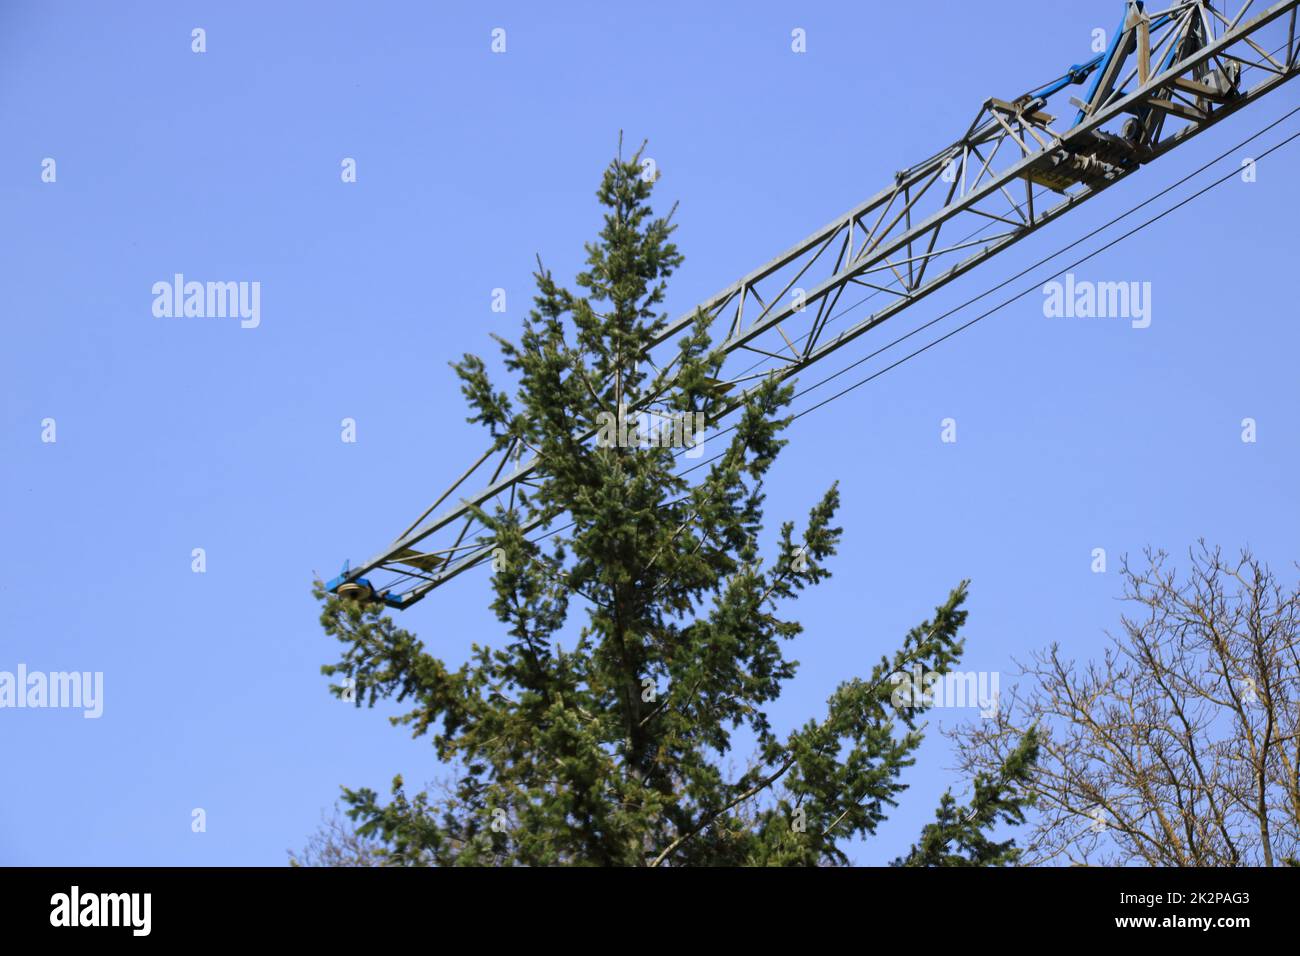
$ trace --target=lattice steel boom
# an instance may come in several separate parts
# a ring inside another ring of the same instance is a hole
[[[741,396],[759,377],[787,378],[831,354],[964,273],[1295,76],[1300,55],[1296,32],[1298,0],[1265,4],[1246,0],[1231,17],[1207,0],[1179,0],[1154,13],[1137,0],[1126,0],[1124,15],[1107,51],[1069,69],[1056,81],[1011,100],[988,98],[962,138],[920,163],[897,173],[891,185],[739,280],[699,307],[710,317],[714,342],[726,355],[718,387]],[[363,564],[346,568],[327,589],[377,599],[401,609],[492,554],[471,511],[528,482],[537,469],[537,458],[524,461],[514,446],[487,451],[398,537]],[[825,334],[838,301],[851,286],[890,298],[834,336]],[[644,358],[657,367],[654,356],[692,326],[696,309],[666,326]],[[477,490],[452,498],[471,478],[483,483]],[[1087,82],[1087,96],[1080,100],[1067,92]],[[449,499],[457,501],[436,517],[429,517]],[[1057,120],[1060,113],[1070,114],[1068,128]]]

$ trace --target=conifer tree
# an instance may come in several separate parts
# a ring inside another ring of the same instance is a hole
[[[523,447],[540,456],[535,481],[507,506],[477,512],[495,553],[490,586],[501,635],[475,645],[469,660],[453,667],[373,604],[323,594],[322,626],[342,643],[340,659],[322,671],[352,680],[358,706],[390,698],[410,707],[397,721],[432,739],[436,756],[454,772],[441,791],[410,793],[398,777],[386,802],[368,787],[343,792],[362,836],[383,842],[392,863],[450,865],[819,865],[847,863],[846,843],[873,834],[904,788],[901,778],[921,740],[922,702],[895,703],[891,675],[918,667],[945,675],[961,655],[965,581],[866,674],[844,680],[821,714],[786,734],[773,727],[766,709],[796,672],[783,647],[802,631],[786,611],[802,591],[826,578],[842,532],[834,523],[840,493],[831,483],[797,533],[793,521],[764,538],[764,480],[784,445],[792,387],[769,378],[738,399],[717,385],[722,355],[713,349],[702,312],[663,368],[652,367],[642,356],[665,325],[666,282],[682,261],[669,216],[655,216],[638,153],[610,162],[597,191],[604,223],[571,290],[538,262],[536,298],[517,341],[498,340],[514,397],[491,382],[484,362],[472,354],[453,364],[472,415],[499,450]],[[978,781],[974,812],[958,816],[947,801],[911,858],[914,863],[1011,862],[1014,849],[984,835],[991,826],[1017,817],[1027,753],[1003,777]],[[708,456],[692,463],[680,447],[653,438],[635,416],[646,407],[668,420],[705,421]],[[730,776],[725,768],[738,733],[755,746],[747,769]],[[524,531],[537,518],[555,532],[544,538]],[[729,429],[713,426],[736,403]]]

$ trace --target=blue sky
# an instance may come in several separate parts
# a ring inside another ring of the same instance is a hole
[[[687,258],[668,300],[675,317],[887,184],[896,171],[956,139],[987,96],[1010,98],[1089,57],[1092,29],[1114,27],[1119,0],[872,3],[444,4],[8,3],[0,11],[0,273],[9,307],[0,359],[0,669],[103,671],[104,716],[92,721],[71,710],[0,710],[0,864],[283,864],[347,784],[385,790],[394,772],[420,782],[438,774],[428,744],[332,698],[318,669],[335,651],[319,629],[309,581],[373,552],[414,518],[482,449],[446,362],[468,351],[489,353],[489,333],[513,334],[528,303],[535,252],[561,277],[572,276],[599,221],[593,191],[619,137],[650,140],[663,205],[679,200],[677,241]],[[966,669],[1011,672],[1012,659],[1055,640],[1077,658],[1097,653],[1119,616],[1117,557],[1150,544],[1179,553],[1201,536],[1231,549],[1246,544],[1284,573],[1296,555],[1300,410],[1295,387],[1295,151],[1281,150],[1260,165],[1257,183],[1230,183],[1079,269],[1081,279],[1151,282],[1153,323],[1046,319],[1036,294],[797,423],[769,494],[769,524],[803,516],[833,478],[841,481],[845,538],[833,579],[798,602],[800,673],[772,713],[784,728],[817,714],[837,682],[867,670],[964,577],[972,578]],[[1296,105],[1287,86],[927,301],[926,319],[1143,199]],[[484,573],[473,572],[400,617],[450,661],[497,637]],[[153,317],[151,286],[174,275],[261,282],[261,324]],[[945,741],[926,745],[903,806],[857,860],[883,863],[907,847],[953,777]],[[1091,573],[1093,548],[1106,547],[1112,571]],[[868,351],[866,339],[831,359],[833,368]],[[492,28],[507,30],[507,54],[489,52]],[[808,53],[790,53],[792,28],[807,30]],[[957,419],[958,442],[940,442],[940,420]],[[358,182],[340,182],[342,158],[357,159]],[[358,442],[340,442],[342,418],[357,420]],[[1242,418],[1258,420],[1258,442],[1241,442]],[[191,53],[192,28],[207,30],[207,53]],[[191,572],[193,548],[206,549],[207,573]],[[191,809],[206,810],[207,832],[191,832]],[[43,158],[57,160],[57,182],[41,182]],[[56,419],[57,443],[41,442],[44,418]],[[508,293],[506,314],[489,309],[496,287]]]

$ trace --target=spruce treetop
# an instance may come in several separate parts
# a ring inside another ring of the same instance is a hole
[[[475,512],[494,551],[491,608],[501,625],[500,636],[476,645],[459,667],[448,663],[376,606],[323,594],[322,626],[341,643],[340,658],[322,670],[354,681],[357,706],[393,698],[410,708],[394,721],[431,738],[437,755],[454,773],[438,790],[410,794],[399,777],[386,803],[370,788],[343,791],[358,832],[385,845],[390,862],[418,864],[815,865],[847,863],[845,843],[872,834],[905,787],[899,780],[920,742],[922,705],[894,705],[890,675],[916,667],[946,674],[960,658],[965,581],[865,677],[844,680],[820,714],[788,733],[773,727],[766,709],[797,671],[784,649],[803,630],[787,611],[803,590],[826,579],[842,532],[834,523],[840,495],[834,483],[813,503],[798,533],[792,520],[764,538],[765,479],[786,442],[792,386],[769,378],[738,398],[717,385],[723,356],[712,348],[703,312],[659,368],[645,354],[666,326],[666,284],[683,259],[673,241],[672,214],[655,216],[640,151],[611,161],[596,192],[604,220],[570,289],[538,261],[534,302],[516,342],[496,337],[512,389],[498,388],[477,355],[453,363],[474,423],[488,430],[496,447],[536,453],[540,467],[509,501]],[[1015,818],[1021,773],[1014,765],[1005,779],[979,782],[973,812],[959,812],[948,799],[907,863],[1011,862],[1014,848],[985,838],[983,829]],[[616,442],[597,438],[622,409],[706,422],[709,457],[686,469],[682,447],[650,440],[638,423]],[[755,746],[742,773],[726,771],[737,732]]]

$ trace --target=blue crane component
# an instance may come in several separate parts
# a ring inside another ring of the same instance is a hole
[[[1060,78],[1052,83],[1030,94],[1032,98],[1045,100],[1070,85],[1081,85],[1107,58],[1108,54],[1100,54],[1083,64],[1075,64]],[[1082,121],[1085,114],[1081,111],[1075,125]]]
[[[1011,101],[989,98],[960,140],[895,176],[893,183],[663,328],[642,360],[670,348],[701,312],[709,318],[712,339],[725,358],[716,387],[737,410],[759,378],[786,379],[829,355],[1149,163],[1288,82],[1300,71],[1299,0],[1242,0],[1237,12],[1228,17],[1210,0],[1171,0],[1168,8],[1151,16],[1142,0],[1125,0],[1124,15],[1105,52],[1070,68],[1061,77]],[[535,483],[545,467],[535,455],[525,462],[517,440],[491,448],[388,545],[355,568],[348,563],[326,588],[342,596],[403,608],[492,555],[492,537],[474,516],[478,508],[511,501],[516,487]],[[828,328],[862,303],[835,311],[844,291],[863,287],[886,299],[832,336]],[[1070,128],[1056,129],[1054,113],[1071,106],[1077,110]],[[1063,95],[1092,78],[1085,100]],[[484,483],[467,493],[462,487],[477,474]],[[531,519],[522,530],[539,530],[542,519]],[[596,435],[591,429],[577,436],[586,442]],[[433,512],[450,499],[453,503],[437,516]]]

